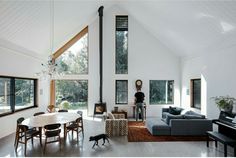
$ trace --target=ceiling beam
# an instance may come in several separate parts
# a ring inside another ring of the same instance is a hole
[[[85,28],[76,35],[64,45],[53,54],[53,59],[56,59],[62,54],[75,43],[87,33],[88,33],[88,26],[85,27]]]

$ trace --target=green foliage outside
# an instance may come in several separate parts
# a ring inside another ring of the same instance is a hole
[[[116,31],[116,74],[128,74],[128,31]]]
[[[56,106],[60,108],[60,107],[62,103],[65,104],[66,108],[70,109],[87,108],[88,96],[88,81],[86,80],[57,80],[56,83]],[[68,101],[69,105],[67,103]]]
[[[70,48],[58,58],[56,62],[57,62],[58,66],[58,70],[60,73],[69,74],[88,74],[88,36],[87,34],[83,37]]]
[[[150,83],[150,95],[149,101],[150,99],[150,104],[173,104],[174,100],[173,92],[174,81],[170,80],[171,81],[165,80],[151,80]]]

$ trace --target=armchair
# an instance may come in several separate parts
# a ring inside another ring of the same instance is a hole
[[[113,114],[109,113],[108,116],[109,118],[105,120],[105,132],[109,137],[114,136],[124,136],[128,135],[128,121],[129,120],[125,119],[125,115],[123,114]]]

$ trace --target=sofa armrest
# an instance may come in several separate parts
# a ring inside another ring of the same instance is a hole
[[[171,131],[171,135],[206,135],[206,131],[212,131],[212,120],[206,119],[172,119],[174,120],[170,120]]]

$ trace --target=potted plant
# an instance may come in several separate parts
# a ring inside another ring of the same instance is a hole
[[[212,97],[214,100],[217,106],[221,111],[225,111],[226,112],[232,113],[233,105],[235,104],[236,100],[234,97],[230,97],[229,95],[225,96],[220,96]]]

